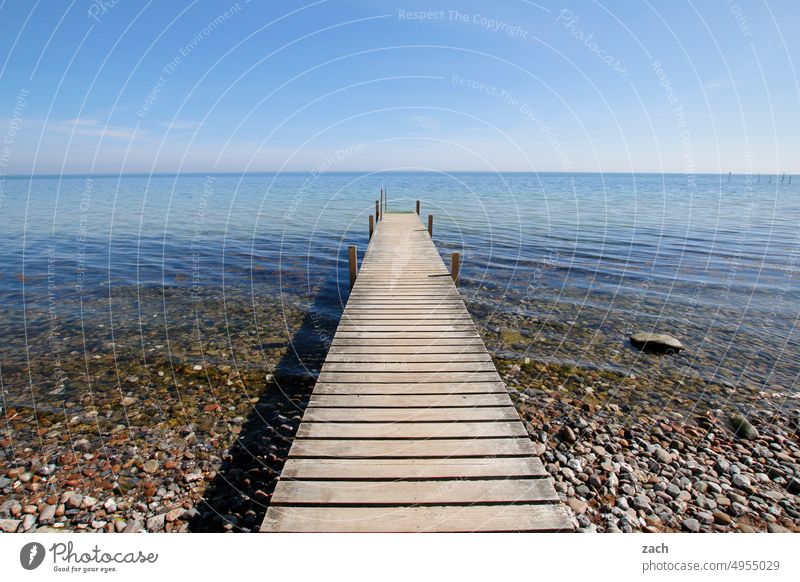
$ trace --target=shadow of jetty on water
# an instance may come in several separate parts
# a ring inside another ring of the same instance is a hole
[[[197,507],[198,511],[190,523],[190,532],[258,532],[297,430],[339,321],[344,302],[340,294],[337,281],[332,281],[321,288],[298,330],[291,339],[289,350],[277,365],[253,410],[243,425],[239,436],[223,459],[222,465],[206,490],[203,500]]]

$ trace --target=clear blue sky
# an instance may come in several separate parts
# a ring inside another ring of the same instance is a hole
[[[419,0],[383,2],[373,0],[196,2],[112,0],[6,1],[0,7],[0,170],[2,174],[312,170],[327,171],[394,169],[543,171],[800,172],[800,94],[796,59],[800,54],[800,5],[797,1],[593,2],[534,3],[525,0],[436,2]]]

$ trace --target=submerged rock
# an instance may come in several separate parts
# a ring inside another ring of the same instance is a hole
[[[639,332],[630,337],[631,344],[635,347],[643,351],[655,353],[666,353],[670,354],[682,351],[684,347],[680,341],[671,335],[643,332]]]
[[[753,440],[759,438],[759,431],[749,422],[745,416],[737,412],[730,417],[730,422],[737,436],[742,439],[749,440]]]

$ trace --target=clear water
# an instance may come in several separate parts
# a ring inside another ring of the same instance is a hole
[[[387,187],[390,210],[411,210],[419,198],[423,216],[434,214],[434,238],[447,262],[452,249],[463,252],[462,293],[492,349],[501,355],[624,372],[657,366],[660,372],[792,395],[800,369],[798,252],[800,248],[800,185],[772,177],[655,175],[345,173],[320,175],[288,174],[8,178],[0,200],[0,352],[4,365],[46,353],[56,327],[60,338],[81,332],[89,343],[94,331],[116,329],[135,335],[143,333],[143,324],[172,308],[201,312],[207,326],[231,325],[267,299],[335,323],[347,298],[346,246],[366,247],[368,221],[381,185]],[[680,357],[650,362],[626,345],[627,335],[636,330],[670,332],[688,347]],[[517,341],[491,341],[505,330],[520,331]],[[280,325],[291,338],[295,321],[288,317]],[[154,302],[150,312],[143,314],[145,296]],[[6,392],[15,384],[5,377]]]

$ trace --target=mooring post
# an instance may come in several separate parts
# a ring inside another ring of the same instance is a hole
[[[433,225],[433,215],[428,215],[428,231],[430,236],[432,237]]]
[[[383,193],[384,191],[384,213],[387,211],[388,207],[388,194],[385,188],[384,187]]]
[[[451,256],[451,274],[456,287],[457,287],[459,282],[460,260],[460,252],[453,252]]]
[[[379,202],[377,199],[375,202],[375,214],[376,220],[380,220]]]
[[[374,216],[370,214],[369,219],[369,241],[372,238],[374,230]]]
[[[420,202],[418,199],[416,202],[416,213],[419,217],[420,213]]]
[[[352,289],[356,281],[357,273],[357,247],[354,245],[350,245],[348,248],[349,262],[349,269],[350,289]]]

